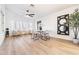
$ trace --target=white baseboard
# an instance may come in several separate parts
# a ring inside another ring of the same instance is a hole
[[[62,35],[56,34],[52,33],[54,34],[50,34],[50,37],[58,38],[68,40],[72,41],[73,39],[74,38],[68,35]]]

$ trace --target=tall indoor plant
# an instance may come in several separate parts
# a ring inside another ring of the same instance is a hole
[[[71,15],[70,13],[69,20],[69,24],[73,29],[74,34],[75,38],[76,39],[77,39],[79,27],[79,10],[77,9],[75,9],[75,13],[74,11]]]

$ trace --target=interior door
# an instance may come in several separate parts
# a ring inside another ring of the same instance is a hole
[[[68,22],[69,18],[69,14],[65,14],[67,15],[62,15],[57,17],[57,34],[68,35],[69,35],[69,20]]]

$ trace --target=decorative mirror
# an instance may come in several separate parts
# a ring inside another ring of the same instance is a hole
[[[68,23],[69,18],[69,14],[65,14],[67,15],[62,15],[57,17],[57,34],[69,35],[69,21]]]
[[[65,31],[66,29],[66,27],[64,26],[60,26],[59,29],[61,31]]]
[[[58,22],[61,24],[65,24],[67,22],[65,21],[67,20],[63,19]]]
[[[37,21],[37,30],[41,30],[40,31],[42,30],[42,25],[41,21]]]

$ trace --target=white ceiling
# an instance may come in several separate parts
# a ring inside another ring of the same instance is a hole
[[[7,10],[21,16],[26,17],[26,10],[29,9],[30,9],[31,14],[32,13],[36,13],[35,14],[34,18],[37,19],[41,17],[44,17],[50,14],[52,14],[56,12],[60,11],[66,8],[67,8],[77,5],[75,4],[33,4],[36,6],[33,7],[28,4],[7,4],[6,6]]]

